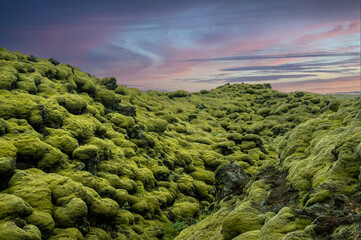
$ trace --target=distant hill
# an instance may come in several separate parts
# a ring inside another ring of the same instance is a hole
[[[345,98],[301,92],[283,93],[273,90],[269,84],[227,84],[214,89],[191,93],[181,90],[169,93],[154,91],[145,92],[118,84],[114,77],[98,78],[54,59],[43,59],[0,48],[0,239],[198,239],[356,239],[360,237],[361,205],[360,169],[361,165],[361,98]]]

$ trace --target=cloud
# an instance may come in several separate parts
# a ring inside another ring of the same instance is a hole
[[[278,80],[288,76],[290,80],[299,80],[303,77],[321,73],[341,73],[356,67],[359,62],[353,62],[329,66],[318,63],[301,63],[297,61],[313,59],[320,61],[359,57],[359,39],[354,33],[359,31],[360,0],[302,0],[257,1],[251,0],[198,0],[171,1],[167,0],[152,1],[146,0],[120,1],[71,0],[55,1],[47,1],[5,0],[0,10],[0,21],[7,24],[0,25],[0,45],[12,50],[47,58],[53,57],[59,61],[69,63],[98,76],[113,75],[123,83],[134,84],[144,89],[162,89],[206,87],[225,82]],[[234,76],[239,71],[261,71],[249,76]],[[172,81],[172,79],[194,79],[185,85],[180,80]],[[207,81],[214,84],[207,85]]]
[[[343,67],[347,64],[353,64],[360,63],[360,59],[356,58],[352,58],[345,60],[341,61],[329,62],[310,62],[294,63],[274,65],[258,65],[241,67],[225,68],[220,70],[223,71],[229,72],[248,71],[262,71],[275,72],[273,71],[280,72],[296,72],[294,71],[303,72],[330,72],[339,73],[344,72],[350,70]],[[344,68],[342,69],[335,70],[335,66]],[[325,68],[332,67],[333,70],[325,69]]]
[[[361,79],[361,75],[353,75],[351,76],[342,77],[323,79],[314,79],[302,81],[292,82],[273,83],[271,88],[281,91],[287,92],[300,91],[304,91],[320,93],[327,93],[350,92],[354,92],[360,89]]]
[[[341,23],[336,25],[332,27],[332,29],[311,34],[307,34],[297,39],[296,42],[298,44],[307,44],[321,41],[326,40],[334,39],[345,35],[359,33],[360,31],[360,20],[354,20],[350,22],[345,23],[347,24]]]
[[[237,77],[216,78],[208,78],[210,79],[202,78],[190,78],[178,79],[174,79],[172,80],[188,82],[201,83],[230,83],[251,82],[255,82],[262,81],[266,82],[271,81],[276,81],[282,79],[289,79],[300,78],[318,76],[314,74],[291,74],[287,75],[263,75],[257,76]]]
[[[152,60],[146,56],[123,47],[112,44],[94,48],[87,51],[83,60],[85,69],[95,74],[102,76],[120,72],[122,74],[127,75],[136,73],[145,69],[153,64]]]
[[[261,60],[272,59],[293,58],[310,58],[331,57],[347,57],[358,56],[361,54],[357,52],[342,53],[322,52],[313,52],[311,53],[296,53],[282,54],[276,55],[278,54],[270,55],[256,55],[234,56],[217,57],[213,58],[206,58],[186,59],[182,61],[195,62],[199,62],[220,61],[230,61],[251,60]]]

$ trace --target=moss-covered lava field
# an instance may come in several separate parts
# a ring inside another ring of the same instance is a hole
[[[100,79],[71,66],[52,59],[43,59],[0,48],[0,240],[120,239],[269,240],[288,239],[361,239],[361,97],[345,98],[301,92],[285,93],[274,91],[269,84],[227,84],[214,89],[191,93],[180,90],[174,92],[142,91],[117,84],[114,77]]]

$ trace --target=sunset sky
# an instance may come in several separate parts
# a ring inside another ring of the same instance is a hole
[[[167,91],[181,89],[192,91],[215,88],[226,83],[270,83],[274,89],[281,91],[305,91],[321,93],[348,92],[360,92],[360,0],[203,0],[143,0],[121,1],[111,0],[97,1],[91,0],[31,1],[1,0],[0,13],[0,46],[11,50],[46,58],[54,57],[57,61],[71,64],[98,77],[116,76],[118,83],[144,90],[156,90]]]

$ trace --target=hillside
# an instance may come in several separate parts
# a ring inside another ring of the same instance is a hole
[[[361,173],[361,98],[340,98],[300,92],[286,94],[273,90],[269,84],[227,84],[211,90],[189,93],[181,90],[169,93],[153,91],[144,92],[117,84],[114,77],[100,79],[71,66],[52,59],[43,59],[0,48],[0,240],[71,239],[245,239],[356,239],[361,236]]]

